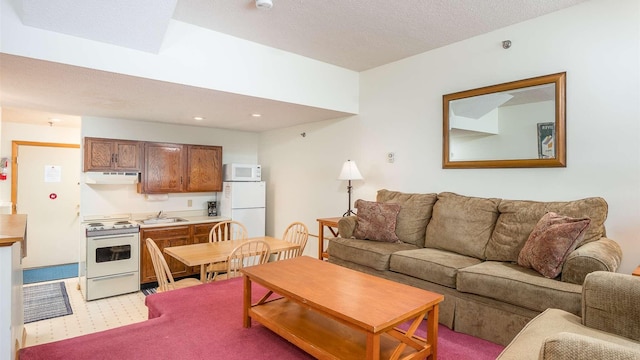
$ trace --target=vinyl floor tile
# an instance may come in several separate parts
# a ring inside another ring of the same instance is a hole
[[[147,309],[144,303],[144,294],[140,291],[133,293],[85,302],[79,289],[78,289],[78,278],[63,279],[68,293],[73,314],[66,316],[24,324],[27,335],[24,346],[29,346],[56,341],[122,326],[147,320]]]

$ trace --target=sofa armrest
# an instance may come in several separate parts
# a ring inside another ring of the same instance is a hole
[[[619,245],[613,240],[603,237],[598,240],[590,242],[581,246],[570,253],[563,265],[561,281],[582,285],[587,274],[596,271],[604,271],[615,272],[618,268],[622,259],[622,251]]]
[[[632,360],[640,358],[640,352],[639,350],[612,343],[604,340],[578,334],[566,332],[561,332],[546,339],[540,351],[539,360],[563,360],[586,359],[603,359]]]
[[[338,230],[341,238],[351,238],[355,229],[357,218],[356,216],[346,216],[348,217],[343,217],[339,220],[338,225]]]
[[[588,327],[622,336],[640,342],[640,306],[640,277],[624,274],[598,271],[589,274],[585,279],[582,291],[582,324]]]

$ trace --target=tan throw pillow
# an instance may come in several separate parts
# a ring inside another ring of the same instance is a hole
[[[556,278],[560,273],[564,262],[566,258],[584,238],[585,232],[589,226],[591,221],[589,218],[575,218],[559,215],[553,212],[548,212],[539,220],[519,254],[518,259],[518,265],[534,269],[547,278]]]
[[[400,242],[395,232],[397,219],[397,216],[401,209],[400,205],[394,204],[388,204],[366,201],[359,199],[354,204],[357,209],[357,218],[356,225],[353,236],[358,239],[364,239],[388,242]]]

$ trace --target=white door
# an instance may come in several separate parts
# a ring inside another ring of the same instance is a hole
[[[27,255],[23,260],[23,268],[30,268],[79,262],[78,251],[81,234],[79,216],[80,192],[79,184],[81,156],[79,147],[36,146],[26,145],[18,145],[17,195],[17,214],[27,214]]]

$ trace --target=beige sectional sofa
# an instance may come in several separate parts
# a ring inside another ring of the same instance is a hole
[[[580,315],[582,284],[586,275],[597,270],[615,272],[622,258],[621,249],[615,241],[607,238],[604,224],[608,209],[606,201],[597,197],[565,202],[544,202],[472,197],[448,192],[424,194],[412,194],[380,189],[377,195],[377,203],[400,205],[396,220],[395,232],[398,242],[357,239],[353,235],[358,223],[358,216],[343,217],[339,222],[339,237],[331,240],[328,247],[329,261],[333,263],[442,294],[446,297],[440,305],[439,322],[452,329],[504,345],[508,344],[529,321],[548,308],[557,308],[576,315]],[[563,261],[561,274],[553,279],[544,277],[536,270],[517,265],[518,256],[541,217],[550,211],[570,217],[589,217],[590,223],[576,247]]]

